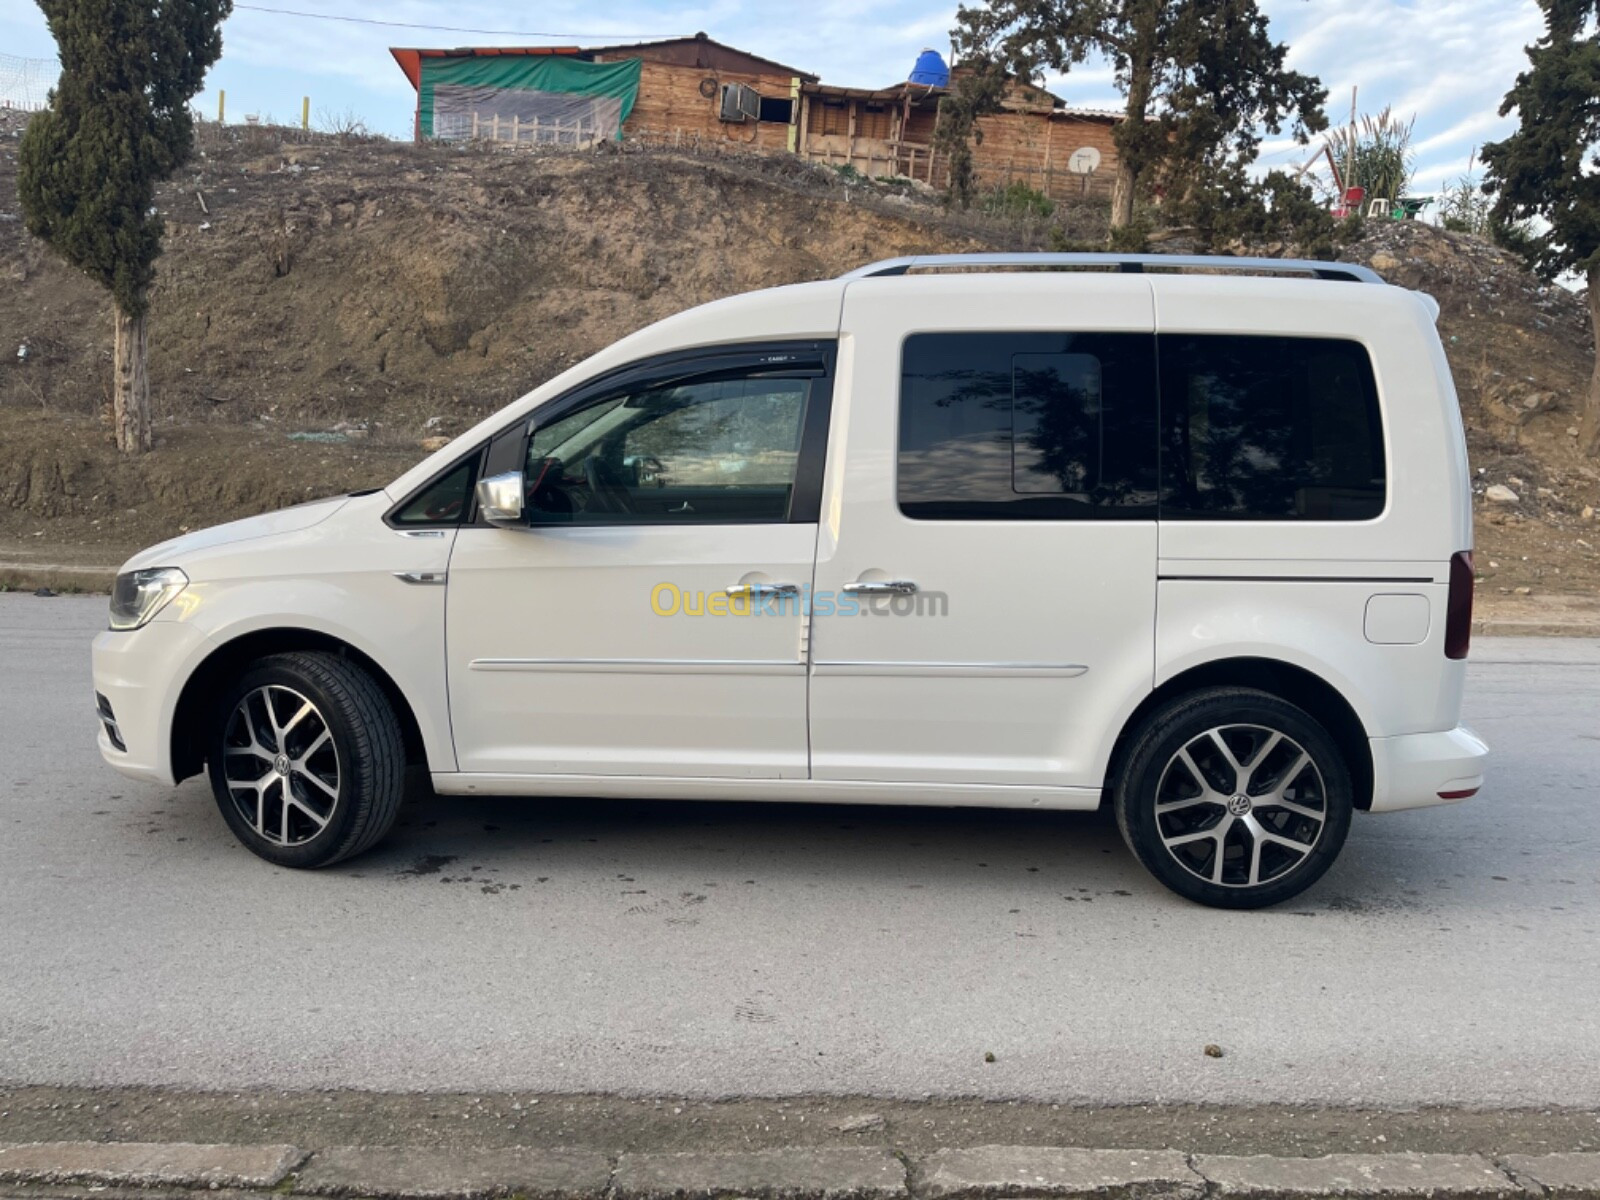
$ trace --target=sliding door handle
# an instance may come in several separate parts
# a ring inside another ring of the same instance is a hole
[[[760,599],[775,597],[799,596],[800,592],[799,586],[791,583],[752,583],[734,585],[726,588],[725,592],[729,597]]]
[[[912,595],[918,592],[918,586],[915,582],[904,580],[890,580],[888,581],[861,581],[845,584],[842,590],[849,594],[880,595]]]

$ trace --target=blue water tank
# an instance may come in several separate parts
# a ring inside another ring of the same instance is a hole
[[[924,49],[919,56],[907,81],[913,84],[943,88],[949,85],[950,71],[942,57],[936,50]]]

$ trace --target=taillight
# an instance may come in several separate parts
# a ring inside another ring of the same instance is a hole
[[[1445,651],[1447,658],[1458,660],[1467,658],[1470,645],[1475,577],[1472,552],[1462,551],[1454,554],[1451,558],[1445,634]]]

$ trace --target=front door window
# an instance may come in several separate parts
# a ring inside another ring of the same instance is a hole
[[[811,379],[743,376],[664,384],[609,397],[538,428],[530,440],[526,470],[530,519],[533,524],[620,524],[781,523],[789,520]]]

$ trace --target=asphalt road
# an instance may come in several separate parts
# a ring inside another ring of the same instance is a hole
[[[102,765],[93,742],[87,641],[103,621],[104,599],[0,595],[0,1082],[244,1087],[572,1091],[711,1096],[821,1093],[1097,1101],[1600,1106],[1600,641],[1480,640],[1472,663],[1467,716],[1498,752],[1480,797],[1456,808],[1359,818],[1340,863],[1300,901],[1264,913],[1230,914],[1186,905],[1145,877],[1103,816],[1064,814],[479,799],[418,802],[376,852],[324,873],[276,871],[234,844],[201,781],[170,790],[127,782]]]

